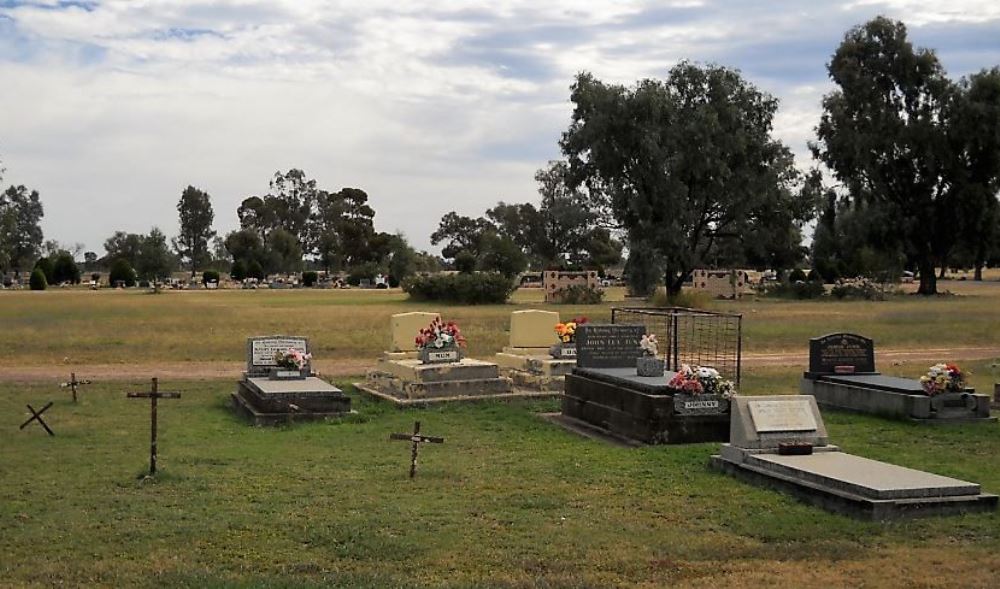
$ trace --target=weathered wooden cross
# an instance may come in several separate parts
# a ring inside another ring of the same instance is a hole
[[[410,479],[415,477],[419,444],[424,443],[442,443],[446,440],[442,437],[426,436],[419,434],[420,430],[420,422],[416,421],[414,425],[414,430],[412,434],[408,434],[394,433],[390,434],[390,440],[402,440],[412,442],[412,447],[410,473]]]
[[[157,400],[161,398],[168,399],[174,399],[182,397],[179,392],[160,392],[158,389],[158,378],[151,378],[151,391],[147,392],[131,392],[127,393],[127,398],[149,398],[151,405],[151,433],[150,456],[150,476],[154,476],[156,471],[157,455]]]
[[[54,432],[49,427],[42,418],[42,414],[52,406],[53,402],[49,401],[40,411],[36,411],[30,404],[25,405],[33,415],[28,420],[21,424],[19,429],[23,430],[25,427],[33,421],[37,420],[40,424],[50,436],[54,436]]]
[[[77,401],[77,394],[79,386],[92,384],[92,382],[88,380],[77,380],[75,373],[71,373],[71,379],[69,382],[61,383],[59,387],[66,388],[71,388],[73,401],[75,404]]]

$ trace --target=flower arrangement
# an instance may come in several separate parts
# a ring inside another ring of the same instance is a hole
[[[655,334],[650,334],[648,335],[644,335],[640,341],[639,346],[642,351],[644,356],[656,358],[658,350],[658,342]]]
[[[276,352],[275,359],[277,367],[290,370],[302,370],[312,358],[312,355],[290,347],[288,350]]]
[[[708,394],[717,394],[727,399],[736,395],[735,385],[732,381],[724,379],[715,368],[682,364],[680,369],[668,383],[670,388],[693,395]]]
[[[930,367],[928,373],[920,378],[920,381],[923,389],[928,396],[933,396],[948,392],[957,392],[962,391],[965,387],[965,375],[957,365],[949,363],[939,363]]]
[[[464,347],[466,343],[465,339],[462,335],[459,326],[454,322],[450,321],[445,324],[439,317],[434,319],[428,327],[421,329],[415,341],[418,348],[435,348],[439,349],[449,346],[455,346]]]
[[[575,343],[576,333],[577,327],[588,322],[587,317],[577,317],[567,322],[556,324],[555,329],[557,335],[562,343],[568,344]]]

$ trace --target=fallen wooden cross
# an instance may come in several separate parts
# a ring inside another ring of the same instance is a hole
[[[414,478],[416,471],[418,448],[421,443],[444,443],[445,439],[441,437],[428,436],[420,435],[420,422],[416,421],[414,425],[414,430],[412,434],[408,434],[394,433],[390,434],[390,440],[402,440],[412,442],[412,447],[410,473],[410,478]]]
[[[22,430],[33,421],[37,420],[40,424],[50,436],[54,436],[54,433],[42,418],[42,414],[52,406],[53,402],[49,401],[40,411],[36,411],[30,404],[25,405],[33,415],[28,420],[21,424],[19,429]]]
[[[156,471],[157,453],[157,402],[158,398],[171,399],[181,398],[180,392],[158,392],[158,378],[151,378],[151,390],[148,392],[131,392],[127,393],[127,398],[149,398],[151,405],[151,433],[150,456],[150,476],[154,476]]]
[[[88,380],[83,380],[77,381],[75,373],[71,373],[71,379],[69,382],[61,383],[59,387],[66,388],[71,388],[72,392],[73,402],[76,403],[77,399],[78,386],[92,384],[92,382]]]

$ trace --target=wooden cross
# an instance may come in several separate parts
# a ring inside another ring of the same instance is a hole
[[[93,384],[88,380],[83,380],[77,381],[75,373],[71,373],[71,379],[69,382],[61,383],[59,387],[65,388],[69,387],[72,391],[73,402],[76,403],[77,399],[78,386]]]
[[[410,473],[410,479],[415,477],[419,444],[424,443],[442,443],[446,440],[442,437],[437,437],[420,435],[420,422],[416,421],[414,425],[414,430],[412,434],[406,434],[394,433],[390,434],[390,440],[402,440],[412,442],[412,447]]]
[[[147,392],[131,392],[127,393],[127,398],[149,398],[151,403],[151,433],[150,456],[150,476],[154,476],[156,471],[157,453],[157,402],[158,398],[171,399],[181,398],[180,392],[158,392],[158,378],[151,378],[151,391]]]
[[[42,414],[52,406],[53,402],[49,401],[40,411],[36,411],[30,404],[26,405],[29,410],[32,414],[32,417],[19,426],[21,430],[22,430],[33,421],[37,420],[40,424],[51,437],[55,435],[42,418]]]

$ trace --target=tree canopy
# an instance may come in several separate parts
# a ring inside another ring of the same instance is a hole
[[[648,276],[657,266],[670,294],[677,293],[693,268],[709,263],[725,245],[750,240],[756,227],[785,230],[808,219],[813,212],[803,193],[795,189],[799,178],[789,150],[771,136],[777,100],[755,88],[732,69],[682,62],[671,69],[664,80],[645,79],[630,87],[603,83],[587,73],[580,74],[572,88],[574,110],[570,127],[564,134],[560,145],[568,159],[570,186],[585,186],[596,207],[607,208],[626,233],[630,250],[648,253],[644,260],[630,260],[630,275]]]

